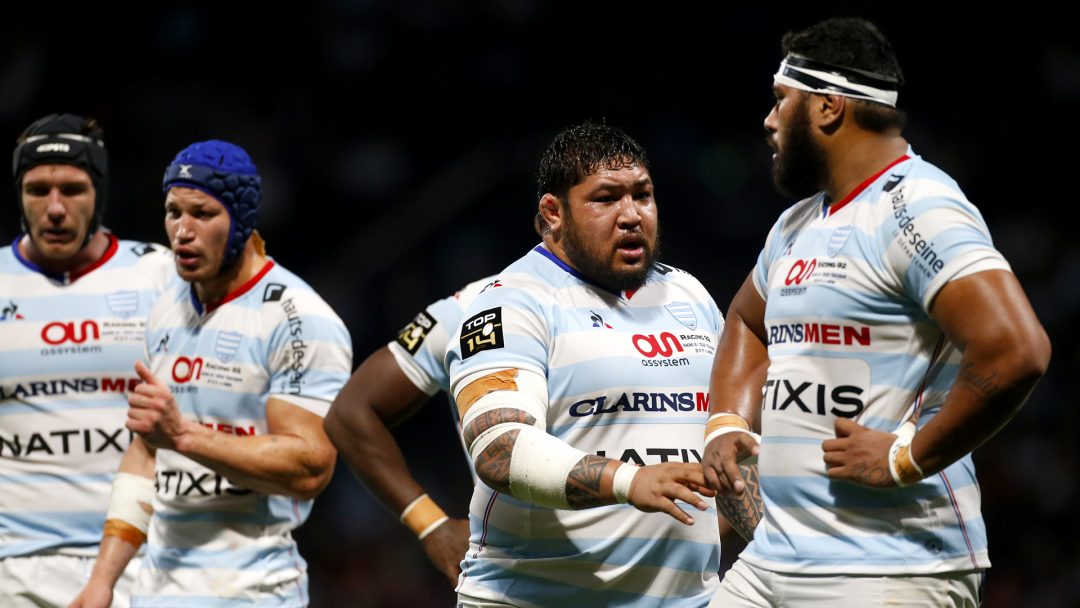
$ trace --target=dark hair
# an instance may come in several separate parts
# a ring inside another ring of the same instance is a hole
[[[832,65],[869,72],[894,80],[901,86],[904,82],[902,71],[891,44],[877,28],[867,20],[856,18],[833,18],[818,23],[798,32],[789,32],[782,39],[782,50],[784,54],[795,54]],[[854,117],[859,127],[877,133],[882,133],[890,129],[903,129],[906,122],[906,116],[903,111],[872,101],[853,99]]]
[[[542,156],[537,173],[537,195],[538,199],[549,193],[564,201],[571,187],[581,182],[588,176],[605,169],[616,169],[636,164],[648,170],[649,164],[644,148],[622,129],[604,124],[590,121],[566,128],[557,135]],[[547,226],[539,212],[534,219],[534,229],[542,235]]]

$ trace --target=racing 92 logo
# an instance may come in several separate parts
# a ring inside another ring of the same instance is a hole
[[[44,342],[50,345],[58,345],[69,341],[78,344],[83,344],[87,339],[100,340],[100,332],[98,324],[92,320],[85,320],[80,323],[76,321],[63,322],[55,321],[43,326],[41,333],[41,337]]]
[[[201,373],[203,366],[203,358],[197,357],[191,359],[182,356],[175,359],[172,369],[172,377],[174,381],[181,384],[193,380],[199,380],[201,377]]]
[[[817,265],[817,259],[808,260],[798,259],[789,270],[784,281],[785,285],[789,286],[793,284],[798,285],[807,280],[813,273]]]
[[[648,358],[653,358],[659,355],[665,357],[670,357],[675,351],[683,352],[684,348],[675,335],[669,332],[664,332],[658,335],[660,336],[636,334],[632,336],[632,342],[635,348],[644,356]]]

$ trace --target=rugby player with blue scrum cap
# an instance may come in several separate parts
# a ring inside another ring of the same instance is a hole
[[[748,485],[738,471],[739,458],[757,453],[764,513],[751,542],[724,579],[710,606],[978,606],[981,572],[990,565],[971,451],[990,439],[1017,412],[1048,366],[1050,343],[1008,263],[994,247],[986,223],[952,178],[916,154],[901,133],[906,118],[896,106],[902,74],[891,45],[872,23],[858,19],[831,19],[784,37],[784,58],[772,81],[775,104],[763,122],[773,154],[773,178],[780,192],[802,200],[783,212],[767,238],[757,264],[731,304],[712,375],[713,414],[705,455],[706,478],[723,494],[742,495]],[[760,416],[760,438],[749,430]]]
[[[0,606],[65,606],[87,580],[99,543],[113,477],[130,437],[124,426],[127,392],[137,381],[130,364],[144,354],[144,332],[151,305],[175,274],[167,249],[157,245],[121,240],[102,226],[109,175],[103,130],[96,120],[72,114],[51,114],[32,123],[18,138],[12,165],[19,213],[24,231],[11,246],[0,249],[0,444]],[[117,586],[116,606],[126,606],[137,563],[133,562]]]
[[[308,601],[306,566],[289,532],[306,521],[314,498],[329,481],[336,454],[323,430],[322,418],[349,375],[351,364],[350,336],[338,316],[306,283],[271,260],[255,227],[260,205],[261,180],[247,152],[232,143],[214,140],[192,144],[180,152],[164,172],[165,223],[180,279],[163,295],[151,313],[146,342],[151,365],[135,364],[142,382],[129,399],[128,428],[138,434],[124,458],[114,487],[99,560],[76,606],[106,606],[117,573],[144,540],[147,553],[132,594],[133,606],[247,605],[306,606]]]

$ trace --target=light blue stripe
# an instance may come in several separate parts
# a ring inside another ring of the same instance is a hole
[[[14,475],[0,474],[0,485],[7,484],[34,485],[39,484],[53,484],[58,483],[84,486],[98,483],[111,485],[115,474],[110,472],[100,474],[66,474],[62,475],[40,474],[26,474]]]
[[[717,580],[715,576],[707,587],[703,582],[691,590],[670,590],[671,596],[657,596],[606,589],[599,585],[589,588],[583,588],[536,577],[502,568],[489,561],[480,563],[470,562],[467,555],[464,572],[467,582],[493,590],[508,601],[525,601],[542,606],[561,606],[582,608],[705,608],[715,591]],[[688,597],[676,595],[679,591],[692,593]],[[718,564],[708,571],[715,572],[718,568]],[[642,588],[648,585],[647,581],[642,580]]]
[[[159,510],[154,512],[154,518],[168,522],[232,524],[266,525],[270,523],[278,523],[269,520],[264,507],[259,508],[252,512],[194,511],[188,512]]]
[[[145,556],[148,567],[158,570],[191,569],[221,569],[271,572],[291,568],[297,565],[294,556],[290,554],[290,547],[246,547],[230,550],[209,550],[198,548],[177,548],[148,543]]]
[[[250,608],[254,606],[284,608],[299,608],[306,607],[307,603],[303,598],[308,597],[307,590],[307,576],[297,583],[300,587],[294,592],[290,592],[297,585],[288,585],[289,595],[271,596],[267,594],[260,594],[259,599],[235,598],[223,598],[197,595],[187,596],[164,595],[150,596],[132,595],[131,602],[131,608]]]
[[[572,432],[583,431],[593,428],[616,425],[638,425],[642,424],[657,425],[687,425],[701,428],[703,433],[706,420],[703,412],[696,412],[701,420],[690,420],[664,419],[659,415],[675,415],[675,412],[654,412],[657,416],[650,418],[641,417],[627,418],[631,414],[624,413],[622,418],[610,414],[597,417],[590,416],[581,418],[579,422],[561,425],[554,425],[549,428],[549,433],[563,440]],[[694,414],[695,412],[681,412],[685,414]]]
[[[774,561],[793,564],[842,565],[865,563],[876,565],[902,564],[909,565],[926,564],[969,555],[968,545],[958,524],[948,524],[929,531],[923,530],[904,533],[897,531],[887,534],[853,537],[819,536],[806,536],[787,533],[769,535],[763,526],[758,527],[753,542],[747,550],[752,555]],[[984,520],[980,517],[963,523],[974,552],[980,552],[987,548]]]
[[[122,393],[114,393],[116,397],[70,400],[54,400],[50,397],[33,397],[29,399],[49,399],[49,401],[29,403],[18,401],[5,401],[0,409],[0,416],[33,413],[52,412],[106,408],[117,411],[117,421],[122,422],[128,406],[126,395]]]
[[[42,343],[40,347],[3,352],[0,356],[0,369],[3,369],[3,384],[8,387],[12,381],[23,382],[25,378],[36,378],[46,374],[63,373],[65,378],[75,378],[88,375],[108,374],[112,377],[134,377],[134,361],[145,361],[144,346],[141,342],[129,345],[101,345],[101,352],[89,352],[43,355],[42,351],[53,347]],[[67,346],[92,347],[96,345],[88,341],[80,345],[59,345],[58,349]]]
[[[25,321],[71,321],[87,319],[95,319],[99,321],[106,319],[121,319],[125,321],[136,321],[146,317],[157,294],[150,290],[132,290],[118,286],[114,290],[88,294],[82,292],[74,293],[57,293],[29,298],[20,298],[18,312],[23,316]],[[132,291],[138,293],[139,306],[133,311],[126,307],[122,310],[126,316],[115,313],[107,304],[106,295],[118,291]]]
[[[682,353],[675,353],[667,359],[689,359],[689,364],[667,367],[645,367],[641,363],[646,357],[622,356],[600,357],[561,367],[549,368],[548,379],[549,393],[557,395],[575,395],[591,399],[605,392],[602,387],[620,386],[645,388],[640,392],[665,392],[661,389],[672,387],[692,387],[694,391],[687,390],[682,392],[707,392],[707,379],[712,366],[712,357],[687,351]]]
[[[0,558],[16,555],[24,555],[53,548],[73,546],[95,547],[99,544],[105,518],[105,512],[85,512],[56,511],[52,512],[0,512],[0,530],[5,534],[26,540],[0,546]]]

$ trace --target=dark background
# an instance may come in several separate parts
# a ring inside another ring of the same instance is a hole
[[[976,454],[994,567],[989,574],[985,607],[1080,605],[1080,561],[1076,520],[1078,463],[1076,320],[1080,299],[1080,246],[1071,221],[1080,84],[1080,53],[1071,20],[1033,3],[1014,3],[1003,13],[979,5],[960,14],[938,5],[836,3],[797,7],[665,2],[642,8],[614,3],[560,3],[535,0],[437,1],[342,0],[287,5],[204,3],[167,7],[135,5],[107,19],[86,5],[48,5],[46,12],[12,8],[0,23],[0,136],[10,143],[32,119],[64,111],[97,116],[106,127],[112,176],[107,223],[122,238],[164,241],[160,181],[163,168],[179,149],[194,141],[218,137],[239,143],[252,154],[264,178],[263,234],[275,259],[308,280],[344,318],[352,334],[357,364],[427,304],[505,266],[534,244],[535,165],[547,142],[563,127],[589,118],[624,127],[646,145],[652,160],[664,234],[664,260],[698,276],[725,310],[786,201],[772,190],[762,128],[782,34],[830,16],[863,16],[874,20],[893,42],[908,79],[899,103],[909,114],[908,138],[917,152],[955,177],[985,216],[998,246],[1011,262],[1056,347],[1050,371],[1018,418]],[[298,538],[310,566],[312,606],[426,607],[452,605],[448,586],[427,562],[419,544],[340,467]],[[470,483],[443,396],[396,431],[419,480],[452,514],[465,515]],[[0,242],[9,243],[18,233],[15,208],[0,216]],[[5,172],[0,187],[14,193]]]

